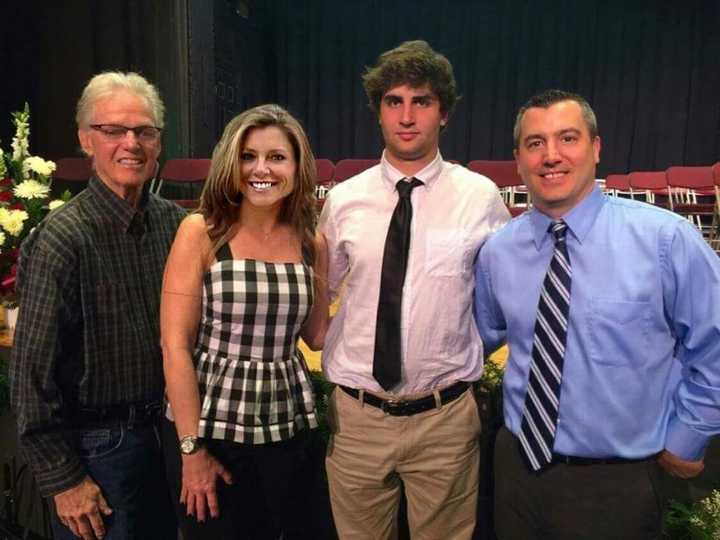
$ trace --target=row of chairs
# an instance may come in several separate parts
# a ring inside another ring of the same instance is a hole
[[[180,158],[178,159],[170,159],[165,162],[153,184],[152,189],[159,192],[162,188],[164,180],[176,182],[202,182],[207,178],[211,160],[202,158]],[[316,159],[318,185],[326,185],[341,182],[378,163],[378,159],[349,159],[341,160],[336,164],[327,159]],[[84,158],[63,158],[56,161],[57,168],[53,176],[55,180],[76,181],[87,181],[92,174],[91,164],[89,160]]]
[[[209,175],[210,159],[171,159],[166,161],[162,168],[158,172],[153,179],[150,186],[151,191],[160,194],[165,182],[190,185],[195,184],[201,185]],[[56,161],[56,169],[53,175],[53,190],[57,195],[67,189],[74,195],[85,187],[88,179],[93,175],[91,161],[85,158],[63,158]],[[194,209],[197,205],[197,198],[186,199],[170,197],[182,206]],[[196,194],[200,189],[194,189]]]
[[[608,175],[605,182],[605,189],[615,196],[637,199],[671,210],[685,217],[695,225],[714,249],[720,252],[720,217],[718,213],[720,209],[720,161],[713,166],[678,166],[670,167],[666,171],[636,172]]]
[[[711,167],[679,166],[671,167],[665,171],[641,172],[608,175],[603,186],[611,195],[642,200],[668,209],[686,217],[697,226],[715,249],[720,251],[720,223],[718,212],[720,205],[720,162]],[[197,208],[199,191],[209,172],[210,159],[168,159],[151,183],[151,190],[168,198],[187,208]],[[512,216],[520,214],[531,206],[531,198],[518,173],[515,160],[473,160],[466,165],[470,170],[485,175],[496,183]],[[335,163],[327,159],[317,159],[317,194],[321,205],[328,191],[335,185],[379,163],[379,159],[344,159]],[[63,185],[87,180],[92,175],[89,161],[83,158],[65,158],[58,160],[53,182]],[[182,186],[194,186],[191,192],[183,191]],[[77,188],[70,187],[72,192],[76,192]]]
[[[209,159],[192,158],[168,159],[151,183],[150,189],[154,192],[175,200],[178,204],[190,208],[196,207],[197,198],[179,198],[163,191],[163,187],[194,184],[201,185],[208,175],[210,163]],[[517,173],[514,161],[475,160],[468,163],[468,168],[494,180],[500,189],[505,201],[514,216],[528,208],[529,197]],[[335,163],[327,159],[316,159],[318,198],[322,201],[331,187],[338,183],[342,182],[379,163],[379,159],[344,159]],[[74,194],[83,187],[77,182],[86,182],[92,173],[89,160],[82,158],[64,158],[57,161],[57,168],[54,174],[54,182],[59,190],[68,188]],[[196,188],[194,195],[198,192]]]

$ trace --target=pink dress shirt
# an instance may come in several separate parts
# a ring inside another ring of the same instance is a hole
[[[481,376],[483,365],[483,345],[473,320],[474,262],[480,248],[488,237],[508,221],[509,215],[494,182],[459,165],[444,162],[439,152],[434,160],[414,176],[425,183],[412,191],[413,214],[407,272],[403,292],[402,317],[402,381],[392,392],[398,395],[416,394],[447,386],[458,381],[475,381]],[[376,320],[384,244],[390,220],[398,199],[395,184],[405,176],[391,166],[383,154],[381,163],[334,187],[327,197],[320,219],[320,229],[327,238],[329,254],[328,276],[331,295],[340,298],[340,307],[329,328],[322,357],[323,372],[334,383],[378,393],[383,391],[372,375]]]

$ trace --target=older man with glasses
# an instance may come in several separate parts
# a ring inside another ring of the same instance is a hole
[[[22,245],[19,271],[20,311],[11,363],[11,397],[18,421],[20,443],[43,495],[54,499],[56,513],[53,525],[55,539],[177,538],[164,480],[157,428],[164,389],[159,331],[159,300],[164,262],[184,211],[148,192],[147,181],[156,173],[165,108],[155,87],[135,73],[106,72],[93,77],[84,90],[77,107],[78,138],[83,151],[93,160],[94,174],[85,190],[49,216]]]

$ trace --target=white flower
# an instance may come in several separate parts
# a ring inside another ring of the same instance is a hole
[[[65,201],[64,201],[60,199],[55,199],[51,201],[50,201],[48,205],[49,210],[54,210],[59,207],[63,205]]]
[[[25,180],[16,186],[13,190],[14,193],[18,198],[31,199],[46,198],[50,191],[50,187],[36,180]]]
[[[13,236],[19,236],[22,232],[24,227],[24,223],[29,217],[28,213],[22,210],[9,210],[2,208],[0,211],[0,226]]]
[[[29,108],[26,102],[25,108],[22,112],[14,113],[13,116],[14,117],[13,122],[16,127],[16,132],[11,144],[13,151],[13,161],[22,161],[28,153],[29,142],[28,140],[30,131],[29,124]]]
[[[4,153],[2,149],[0,147],[0,179],[4,178],[7,172],[5,163],[4,158]]]
[[[21,130],[19,126],[17,131],[18,135],[13,138],[11,145],[13,149],[13,161],[20,161],[27,155],[29,146],[28,138],[29,130],[25,131]]]
[[[5,243],[6,237],[5,233],[1,231],[0,232],[0,246],[1,246]]]
[[[29,170],[44,176],[50,176],[55,171],[56,167],[54,162],[35,156],[30,156],[25,159],[23,163],[23,174],[27,179]]]

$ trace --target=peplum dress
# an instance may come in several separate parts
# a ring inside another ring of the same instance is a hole
[[[318,426],[312,388],[306,363],[297,345],[300,330],[310,312],[313,302],[313,269],[306,263],[277,263],[246,259],[235,259],[226,243],[217,252],[216,261],[205,274],[203,281],[202,312],[193,357],[199,384],[201,406],[198,436],[207,439],[225,440],[254,445],[287,440],[300,430]]]

